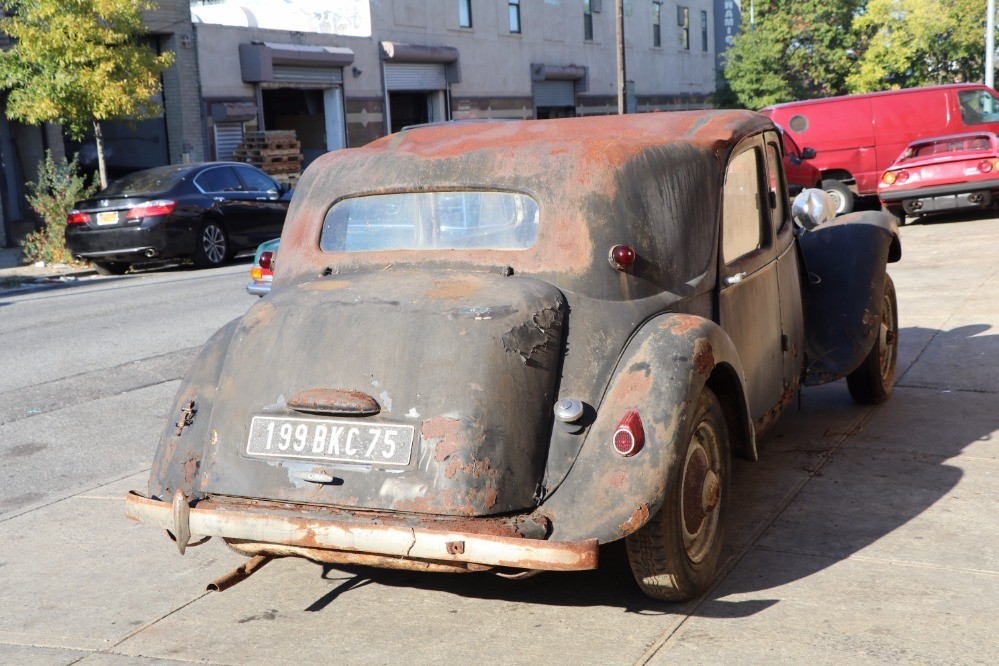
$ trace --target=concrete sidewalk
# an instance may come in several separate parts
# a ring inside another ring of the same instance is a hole
[[[0,248],[0,292],[7,291],[12,289],[36,286],[57,282],[62,282],[96,275],[96,271],[88,266],[75,266],[62,264],[38,266],[22,264],[22,259],[20,249],[16,248]]]

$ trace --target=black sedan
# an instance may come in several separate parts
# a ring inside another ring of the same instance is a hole
[[[277,182],[261,171],[247,164],[219,162],[166,166],[131,173],[89,199],[77,202],[67,218],[66,244],[73,257],[90,260],[101,274],[124,274],[133,263],[164,259],[191,258],[198,267],[217,267],[239,251],[254,248],[261,243],[280,235],[290,198],[288,187]]]

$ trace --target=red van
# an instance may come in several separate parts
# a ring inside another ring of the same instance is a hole
[[[786,103],[763,108],[761,112],[786,129],[798,144],[813,147],[817,154],[810,162],[821,171],[823,188],[833,196],[840,214],[853,210],[854,197],[876,195],[880,176],[911,142],[924,138],[980,131],[999,132],[999,97],[993,89],[980,84],[952,84],[939,86],[887,91]]]

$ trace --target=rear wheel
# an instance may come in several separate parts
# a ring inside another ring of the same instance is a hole
[[[110,276],[113,275],[117,276],[122,275],[128,271],[130,267],[130,263],[122,262],[92,261],[92,265],[98,274]]]
[[[722,548],[728,501],[728,486],[730,473],[729,436],[720,402],[709,388],[704,388],[694,410],[689,435],[675,457],[668,474],[666,496],[663,505],[647,524],[626,538],[628,557],[634,577],[644,593],[653,598],[669,601],[683,601],[697,596],[705,591],[713,580]]]
[[[835,211],[837,215],[845,214],[853,211],[855,198],[853,192],[844,184],[840,181],[832,179],[827,179],[822,181],[822,189],[826,191],[833,199],[835,206]]]
[[[228,238],[223,227],[217,222],[211,221],[204,224],[199,235],[194,260],[195,265],[203,268],[221,266],[228,257],[230,249]]]
[[[892,390],[896,368],[898,335],[897,304],[895,289],[891,278],[886,273],[884,294],[881,307],[881,322],[877,337],[868,355],[860,366],[847,377],[849,391],[855,401],[862,404],[880,404],[887,400]]]

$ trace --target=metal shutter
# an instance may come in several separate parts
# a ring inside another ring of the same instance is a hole
[[[574,81],[537,81],[535,84],[535,105],[538,107],[576,107]]]
[[[326,68],[280,65],[273,65],[273,81],[278,82],[308,83],[323,86],[343,85],[342,68]]]
[[[237,122],[233,123],[216,123],[214,126],[215,148],[215,159],[222,161],[232,160],[235,149],[243,142],[243,123]]]
[[[388,90],[443,90],[447,88],[447,83],[445,71],[445,65],[432,63],[385,63],[385,85]]]

